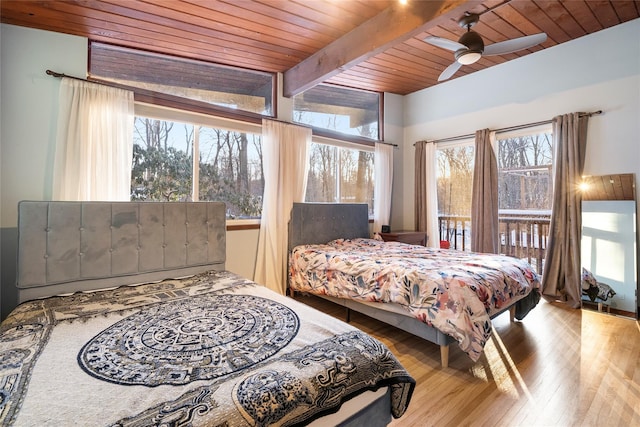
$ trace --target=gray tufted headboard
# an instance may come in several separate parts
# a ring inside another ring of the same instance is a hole
[[[322,244],[338,238],[350,239],[359,237],[367,238],[371,236],[369,225],[367,204],[304,203],[293,203],[289,225],[289,233],[288,248],[290,252],[296,246],[306,244]]]
[[[58,294],[155,281],[189,275],[213,269],[224,270],[226,251],[226,208],[223,202],[89,202],[21,201],[18,207],[18,255],[17,282],[19,302]]]

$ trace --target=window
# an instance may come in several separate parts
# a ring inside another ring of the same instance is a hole
[[[224,201],[227,205],[227,218],[232,220],[239,219],[253,219],[261,217],[264,182],[261,131],[260,126],[240,123],[203,115],[198,115],[137,103],[134,131],[134,150],[131,186],[131,200],[178,201],[191,200]],[[374,152],[373,148],[315,137],[311,146],[306,198],[307,202],[352,203],[367,203],[373,216]]]
[[[308,175],[305,201],[310,202],[351,203],[367,203],[369,208],[369,215],[373,217],[374,159],[374,153],[372,149],[359,149],[313,142],[311,146],[310,155],[310,166]]]
[[[178,102],[183,108],[197,110],[198,103],[211,107],[235,112],[237,114],[249,113],[255,115],[274,116],[273,98],[275,74],[244,69],[121,47],[91,41],[90,48],[89,74],[92,79],[115,82],[135,89],[137,101],[146,96],[153,99],[153,103],[161,103],[167,106],[174,106]]]
[[[551,129],[544,129],[537,131],[529,129],[524,133],[499,136],[497,140],[497,151],[499,174],[499,206],[500,210],[535,211],[549,215],[551,209],[553,188],[552,183],[553,149],[553,141]]]
[[[553,135],[550,127],[546,126],[541,128],[528,128],[515,133],[497,135],[498,188],[500,240],[500,253],[527,260],[538,272],[542,273],[550,221],[553,196]]]
[[[142,116],[136,116],[134,131],[134,149],[131,194],[132,200],[162,201],[206,200],[224,201],[227,205],[227,217],[231,219],[257,218],[261,215],[264,180],[262,164],[261,135],[257,133]]]
[[[314,127],[314,134],[323,134],[338,137],[336,133],[346,136],[365,138],[371,140],[378,140],[382,138],[380,127],[381,94],[373,92],[321,84],[293,97],[293,121]]]
[[[445,242],[441,246],[462,250],[470,250],[471,216],[471,208],[475,147],[473,139],[460,142],[439,144],[436,150],[437,172],[437,191],[440,240]]]

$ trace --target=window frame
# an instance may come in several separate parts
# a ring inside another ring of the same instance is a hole
[[[312,143],[327,145],[341,149],[364,151],[373,154],[375,153],[375,143],[369,144],[364,144],[318,135],[312,135]],[[336,200],[340,200],[341,196],[340,191],[340,182],[336,187],[337,194],[334,195]],[[373,219],[373,212],[368,216],[371,222]],[[340,177],[339,166],[335,176]],[[329,203],[347,203],[338,201],[339,202],[326,202]],[[305,196],[305,202],[315,203],[312,201],[307,201]],[[373,182],[375,186],[375,174],[374,176]],[[375,160],[374,162],[374,175],[375,173]],[[372,202],[371,210],[373,211],[373,203]],[[365,203],[363,202],[355,202],[358,203]]]
[[[551,166],[549,176],[549,183],[551,194],[551,201],[553,200],[554,180],[555,176],[554,172],[555,168],[556,156],[553,138],[553,127],[551,123],[546,123],[529,126],[523,126],[516,129],[502,131],[495,134],[493,144],[496,157],[498,159],[500,154],[498,141],[501,140],[535,135],[545,133],[550,134],[552,139],[551,154]],[[537,210],[499,208],[498,215],[506,215],[515,212],[535,212],[541,215],[551,215],[552,209],[550,206],[549,209]],[[529,170],[535,169],[539,170],[548,168],[548,166],[532,166]],[[498,162],[498,174],[502,169]]]
[[[374,147],[376,142],[384,142],[384,92],[376,92],[328,83],[322,83],[317,86],[323,86],[332,87],[345,90],[370,93],[375,94],[379,97],[377,116],[378,126],[378,135],[377,139],[348,134],[338,131],[315,126],[302,122],[297,122],[293,117],[296,113],[295,106],[295,97],[291,97],[292,112],[292,123],[304,126],[308,126],[312,129],[313,135],[322,138],[326,138],[337,141],[342,141]]]
[[[262,126],[253,123],[235,120],[231,120],[227,118],[213,116],[209,114],[205,114],[182,110],[178,110],[164,106],[139,102],[135,102],[134,107],[134,116],[189,124],[195,127],[209,127],[244,133],[262,134]],[[227,229],[246,229],[259,228],[260,218],[227,219]],[[198,185],[193,180],[192,174],[192,185]]]
[[[194,126],[205,126],[239,132],[253,133],[262,134],[262,122],[256,123],[231,119],[198,112],[183,110],[150,103],[140,102],[136,101],[134,105],[134,115],[142,117],[190,124]],[[375,149],[375,143],[371,142],[366,144],[318,135],[312,135],[312,143],[323,144],[345,149],[365,151],[374,153]],[[232,230],[254,229],[259,228],[260,222],[259,218],[251,219],[227,219],[227,229]]]

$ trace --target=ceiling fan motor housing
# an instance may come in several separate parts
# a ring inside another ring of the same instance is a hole
[[[461,57],[468,54],[473,53],[482,54],[484,50],[484,43],[482,37],[477,33],[473,31],[468,31],[460,38],[458,42],[466,46],[466,49],[461,49],[457,50],[454,54],[456,61]]]

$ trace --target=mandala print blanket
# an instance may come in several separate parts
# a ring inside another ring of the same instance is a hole
[[[392,415],[399,418],[407,408],[415,382],[388,349],[375,339],[344,323],[229,272],[210,272],[185,279],[33,301],[20,305],[0,326],[0,424],[21,426],[102,425],[119,426],[184,425],[233,426],[302,425],[324,414],[336,411],[345,400],[364,391],[389,386],[392,393]]]

